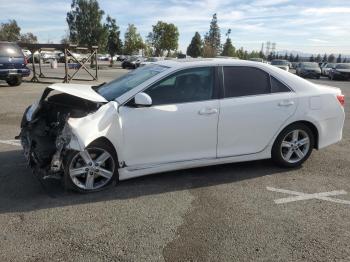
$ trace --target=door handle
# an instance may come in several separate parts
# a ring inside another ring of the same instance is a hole
[[[282,106],[286,107],[294,105],[294,101],[288,100],[284,100],[286,101],[281,101],[278,105],[278,106]]]
[[[218,113],[218,109],[214,108],[204,108],[206,109],[202,109],[198,111],[198,114],[201,115],[210,115]]]

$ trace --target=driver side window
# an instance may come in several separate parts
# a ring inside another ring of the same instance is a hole
[[[214,74],[215,70],[214,67],[203,67],[197,68],[188,69],[177,72],[170,76],[162,80],[150,87],[145,91],[152,99],[152,105],[159,105],[183,103],[193,102],[200,101],[209,100],[213,98],[214,86]]]

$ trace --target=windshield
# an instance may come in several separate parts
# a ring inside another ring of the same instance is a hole
[[[102,95],[106,100],[111,101],[122,95],[127,92],[141,84],[154,76],[166,70],[168,67],[167,67],[154,64],[142,67],[141,67],[124,75],[123,76],[103,85],[96,88],[95,91]]]
[[[333,68],[334,66],[334,64],[329,63],[329,65],[328,63],[326,67],[329,68]]]
[[[290,63],[288,61],[284,60],[273,60],[272,62],[271,60],[271,65],[287,65]]]
[[[319,68],[319,65],[316,63],[310,62],[306,62],[302,64],[303,67],[308,68]]]
[[[23,54],[20,48],[16,45],[9,43],[0,43],[0,57],[23,57]]]
[[[348,63],[344,64],[338,64],[336,67],[336,69],[350,69],[350,64]]]

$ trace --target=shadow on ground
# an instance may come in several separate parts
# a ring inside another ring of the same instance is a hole
[[[1,168],[0,179],[0,213],[13,212],[22,212],[71,205],[111,200],[135,198],[144,196],[191,189],[231,183],[239,181],[283,172],[287,170],[276,167],[270,160],[230,164],[208,167],[183,170],[147,176],[119,182],[115,187],[113,186],[104,191],[91,194],[81,194],[64,191],[60,181],[56,180],[46,180],[43,185],[32,173],[30,169],[26,166],[21,150],[0,152],[0,163]]]

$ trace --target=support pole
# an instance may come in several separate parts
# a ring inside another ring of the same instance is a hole
[[[64,56],[65,70],[65,74],[63,83],[68,83],[68,66],[67,62],[68,64],[67,59],[67,49],[65,46],[64,51]]]

